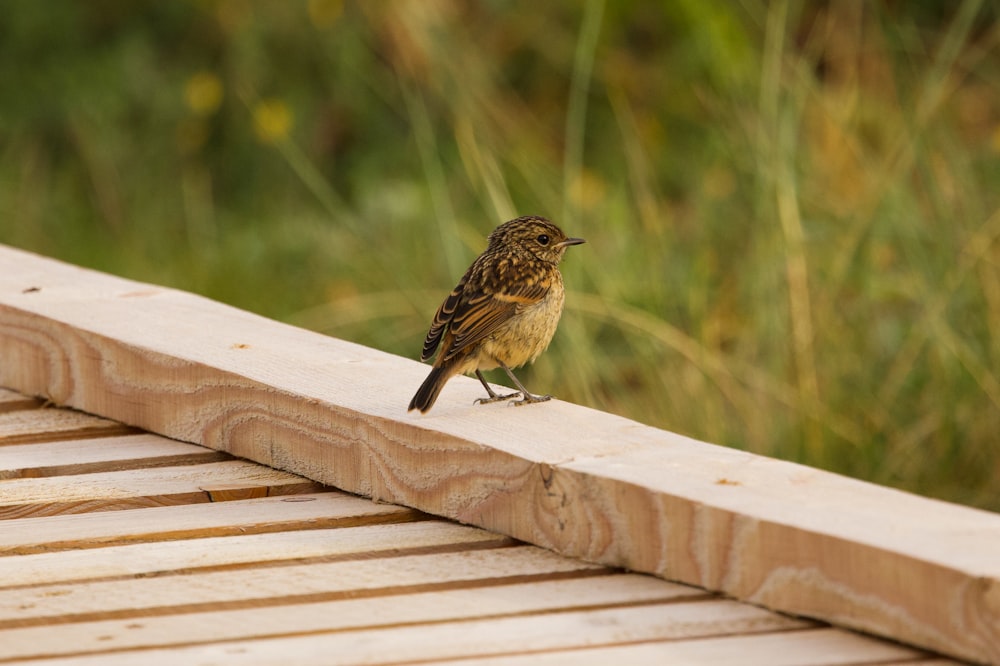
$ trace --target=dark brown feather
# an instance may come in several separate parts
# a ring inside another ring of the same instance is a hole
[[[444,353],[447,359],[460,351],[481,341],[490,335],[501,325],[526,307],[538,302],[543,298],[548,289],[537,284],[530,289],[518,289],[524,285],[506,284],[507,289],[494,293],[484,293],[468,294],[461,299],[452,319],[449,330],[450,343]]]
[[[466,273],[435,313],[432,323],[424,342],[420,361],[427,361],[432,357],[439,344],[443,334],[451,322],[457,308],[463,296],[466,284],[475,267],[473,265]]]

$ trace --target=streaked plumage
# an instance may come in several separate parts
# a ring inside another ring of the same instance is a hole
[[[489,236],[487,249],[477,258],[437,311],[423,346],[421,360],[427,361],[440,346],[433,369],[410,403],[409,409],[430,410],[446,381],[459,373],[475,372],[490,396],[477,402],[489,402],[513,397],[518,394],[499,396],[493,392],[480,372],[502,366],[524,396],[515,405],[541,401],[552,397],[534,395],[525,390],[510,370],[533,361],[547,348],[560,318],[564,299],[564,288],[558,264],[568,246],[583,243],[583,239],[569,238],[554,224],[542,217],[526,216],[506,222],[495,229]]]

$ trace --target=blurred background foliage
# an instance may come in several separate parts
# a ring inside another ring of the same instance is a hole
[[[564,320],[550,351],[522,375],[528,387],[709,441],[801,462],[939,497],[1000,511],[1000,10],[988,1],[621,1],[421,0],[385,2],[206,0],[4,2],[0,44],[0,242],[133,278],[183,288],[275,318],[414,358],[434,310],[499,222],[523,213],[545,214],[590,243],[571,251],[563,265],[569,292]]]

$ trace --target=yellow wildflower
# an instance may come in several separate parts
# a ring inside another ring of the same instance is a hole
[[[273,144],[287,137],[291,129],[293,122],[292,113],[287,104],[278,99],[271,98],[262,100],[256,104],[253,110],[253,122],[256,135],[261,142],[268,144]]]
[[[206,71],[201,71],[189,78],[184,89],[184,98],[189,109],[197,115],[205,116],[214,113],[221,104],[223,96],[223,87],[219,78],[213,73]]]

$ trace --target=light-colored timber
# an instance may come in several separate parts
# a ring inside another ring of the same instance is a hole
[[[187,465],[134,470],[127,472],[106,472],[82,474],[65,477],[25,478],[5,480],[0,498],[0,519],[152,506],[159,506],[200,501],[211,502],[245,498],[311,492],[317,488],[317,484],[297,476],[244,461],[234,461],[207,463],[196,468]]]
[[[510,616],[527,616],[558,611],[578,611],[590,608],[641,607],[653,603],[704,599],[699,591],[637,575],[617,574],[597,577],[560,578],[478,588],[475,584],[463,588],[381,595],[366,598],[279,605],[148,616],[139,623],[132,620],[96,620],[60,625],[58,646],[44,640],[45,632],[51,632],[51,626],[1,630],[0,660],[18,657],[95,652],[106,652],[109,641],[119,648],[161,648],[179,645],[202,645],[267,636],[279,637],[335,631],[355,631],[418,625]],[[790,621],[776,617],[771,619],[771,627],[796,626]],[[869,650],[879,648],[874,641],[869,641]]]
[[[129,469],[228,460],[229,456],[221,452],[207,450],[203,447],[167,439],[152,434],[137,434],[123,437],[98,437],[79,440],[64,440],[54,446],[50,443],[21,444],[0,447],[0,479],[55,476],[121,469]]]
[[[88,414],[64,409],[44,410],[28,419],[12,399],[4,403],[7,409],[0,409],[0,447],[39,441],[50,441],[54,439],[109,436],[127,433],[134,431],[120,423]],[[22,404],[30,406],[41,404],[38,400],[23,398]]]
[[[47,478],[0,479],[0,490],[38,481],[35,495],[22,491],[22,504],[48,506],[53,483],[61,480],[72,489],[87,475],[94,479],[92,512],[0,520],[0,664],[337,664],[389,664],[411,661],[514,659],[523,663],[596,663],[598,659],[621,658],[632,664],[672,662],[675,658],[722,663],[874,664],[897,659],[914,666],[955,663],[909,648],[719,597],[702,589],[567,558],[494,533],[326,489],[303,494],[207,502],[201,496],[183,496],[180,505],[96,510],[149,471],[146,462],[185,453],[188,464],[168,472],[194,486],[217,484],[220,464],[194,454],[197,447],[142,433],[104,438],[106,454],[60,439],[28,446],[37,459],[58,461]],[[23,421],[44,413],[37,404],[26,406]],[[274,471],[252,463],[240,464],[258,469],[251,477],[262,478]],[[82,458],[94,468],[84,475],[76,467]]]
[[[0,554],[25,554],[107,547],[135,543],[158,542],[214,536],[229,536],[402,522],[419,518],[419,512],[390,504],[378,504],[350,495],[330,491],[314,494],[300,494],[209,503],[197,502],[189,504],[134,509],[126,513],[116,512],[83,513],[8,520],[0,532]]]
[[[480,388],[475,380],[452,380],[429,415],[407,414],[405,406],[427,371],[419,363],[261,318],[193,295],[101,274],[0,246],[0,385],[175,439],[201,444],[353,492],[475,525],[587,561],[654,574],[790,613],[816,618],[982,663],[1000,663],[1000,516],[915,496],[813,469],[700,442],[608,414],[559,401],[518,409],[504,405],[472,406]],[[129,471],[154,475],[174,467]],[[47,479],[14,479],[2,483],[43,482]]]
[[[12,390],[0,387],[0,413],[8,411],[28,409],[42,404],[40,400],[22,394]]]
[[[513,540],[476,528],[438,521],[422,521],[398,524],[304,530],[291,537],[286,533],[273,533],[205,538],[195,542],[184,540],[89,549],[80,551],[23,555],[6,564],[0,584],[0,596],[4,586],[26,586],[105,578],[109,579],[153,575],[161,571],[194,572],[271,562],[347,558],[358,554],[405,553],[456,545],[466,548],[507,545]]]

